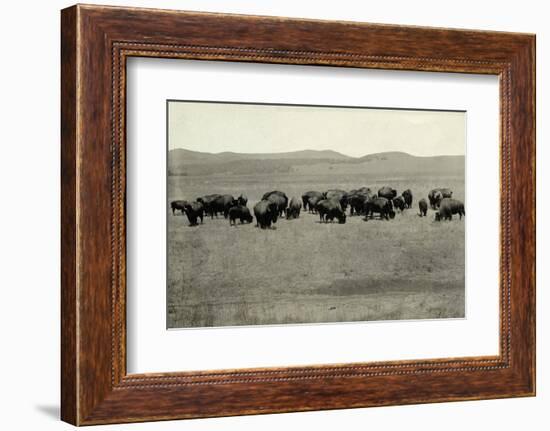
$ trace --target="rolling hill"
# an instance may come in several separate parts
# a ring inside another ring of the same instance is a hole
[[[304,174],[316,174],[327,172],[331,174],[346,173],[365,173],[388,176],[405,175],[464,175],[465,165],[465,156],[444,156],[422,157],[415,156],[402,152],[387,152],[372,154],[356,158],[344,155],[335,151],[329,150],[322,151],[306,150],[293,152],[261,154],[227,152],[215,153],[198,152],[182,149],[175,149],[169,151],[168,164],[169,175],[179,176],[194,175],[237,175],[260,174],[289,173]]]
[[[224,163],[233,162],[239,160],[293,160],[300,159],[323,160],[348,160],[352,158],[331,150],[320,151],[312,150],[307,150],[291,152],[262,154],[258,153],[238,153],[230,152],[214,153],[200,152],[183,149],[174,149],[170,151],[169,160],[174,167],[179,166],[192,165],[198,163],[202,164],[217,163]]]

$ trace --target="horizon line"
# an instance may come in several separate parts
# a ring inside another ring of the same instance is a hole
[[[403,151],[398,150],[369,153],[359,156],[354,156],[330,149],[323,150],[307,149],[289,151],[271,152],[238,152],[232,151],[212,152],[191,150],[183,147],[174,148],[168,149],[168,152],[176,150],[183,150],[197,153],[213,155],[218,155],[230,153],[232,154],[255,155],[264,155],[287,154],[310,151],[319,153],[324,152],[332,152],[342,156],[357,159],[379,154],[398,153],[405,154],[412,157],[424,158],[433,157],[454,157],[458,156],[465,157],[465,154],[443,154],[423,156],[424,155],[416,155]]]

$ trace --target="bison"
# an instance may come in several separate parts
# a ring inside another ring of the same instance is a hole
[[[286,215],[287,219],[290,219],[299,218],[302,206],[302,202],[296,197],[292,197],[290,201],[289,205],[286,211]]]
[[[380,214],[380,220],[385,219],[387,220],[395,218],[395,213],[393,209],[391,201],[389,199],[382,197],[376,197],[367,203],[365,211],[365,220],[369,220],[368,219],[370,215],[371,220],[374,216],[374,212]]]
[[[208,215],[213,219],[214,215],[217,217],[217,213],[215,210],[215,206],[214,201],[218,198],[222,196],[218,194],[212,194],[210,195],[203,196],[197,198],[196,201],[202,203],[204,207],[204,212]]]
[[[355,193],[351,194],[350,193],[349,200],[350,212],[350,216],[353,216],[355,214],[360,214],[363,212],[365,199],[366,199],[366,195],[357,191]]]
[[[304,210],[306,211],[309,209],[311,212],[311,208],[309,208],[309,203],[310,198],[315,197],[319,198],[317,199],[322,199],[324,195],[320,192],[314,191],[308,191],[301,196]]]
[[[390,201],[396,197],[397,195],[397,190],[394,189],[388,186],[384,186],[378,190],[378,197],[381,197],[386,199]]]
[[[398,196],[392,200],[393,205],[395,209],[399,209],[402,213],[406,207],[406,203],[404,198],[402,197],[404,196]]]
[[[326,191],[323,195],[325,199],[335,199],[339,202],[341,206],[343,211],[346,211],[348,204],[348,195],[346,191],[342,190],[335,189],[331,189],[331,190]]]
[[[359,191],[349,198],[350,212],[350,216],[353,216],[355,212],[355,214],[364,214],[365,208],[366,203],[373,199],[375,196],[370,190],[366,192],[359,192]]]
[[[434,209],[438,208],[440,203],[443,198],[452,198],[452,194],[453,194],[452,190],[448,188],[435,188],[430,191],[428,195],[429,202],[432,209]]]
[[[282,217],[286,212],[286,210],[288,202],[288,198],[279,194],[271,194],[267,199],[268,201],[276,203],[278,209],[278,213],[279,217]]]
[[[187,201],[183,200],[176,200],[171,202],[171,207],[173,215],[175,215],[176,211],[179,210],[180,210],[182,214],[184,213],[185,209],[185,205],[189,204],[188,203]]]
[[[238,205],[241,205],[246,207],[248,200],[247,196],[245,194],[241,194],[237,199]]]
[[[279,210],[276,203],[271,201],[266,200],[262,200],[254,206],[254,214],[256,219],[257,225],[262,229],[270,228],[272,223],[276,223],[278,218]]]
[[[320,201],[317,205],[317,209],[321,222],[332,222],[336,218],[340,224],[344,224],[346,221],[346,215],[340,203],[337,199],[325,199]]]
[[[460,201],[455,199],[445,198],[441,200],[439,207],[439,211],[435,215],[435,221],[448,220],[452,220],[452,216],[455,214],[458,214],[460,219],[461,219],[463,215],[465,216],[464,204]]]
[[[235,205],[237,206],[232,206],[229,210],[228,214],[230,223],[230,225],[235,225],[238,218],[242,224],[246,222],[247,223],[252,223],[253,219],[249,209],[243,205]]]
[[[232,195],[224,194],[226,195],[219,195],[212,203],[212,209],[215,214],[219,213],[223,213],[225,219],[227,219],[229,210],[234,205],[236,201]]]
[[[423,198],[419,201],[419,208],[420,214],[418,214],[422,217],[427,215],[428,205],[427,201]]]
[[[317,204],[324,199],[321,195],[321,197],[317,196],[312,196],[311,198],[310,196],[308,203],[309,211],[313,213],[316,213],[317,211]]]
[[[413,195],[411,190],[409,189],[405,189],[407,190],[403,191],[401,196],[403,197],[405,204],[405,208],[409,208],[408,209],[412,208],[413,199]]]
[[[204,207],[201,202],[193,202],[185,204],[185,213],[188,219],[191,226],[195,226],[198,224],[196,219],[200,218],[201,224],[203,223]]]
[[[288,197],[284,192],[278,191],[271,191],[263,195],[262,200],[270,200],[273,202],[277,203],[278,210],[279,212],[279,216],[284,216],[288,202]]]

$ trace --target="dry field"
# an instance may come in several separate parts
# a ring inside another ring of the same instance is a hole
[[[465,279],[465,221],[434,222],[432,209],[425,218],[418,217],[418,199],[426,197],[431,188],[440,186],[453,188],[455,198],[464,200],[464,177],[456,177],[372,178],[364,174],[302,174],[175,176],[168,176],[168,267],[168,328],[384,320],[449,318],[464,317]],[[169,201],[176,199],[192,200],[201,195],[214,193],[238,195],[244,192],[249,198],[248,208],[252,209],[263,193],[273,190],[282,190],[291,198],[309,190],[323,191],[330,188],[352,189],[367,186],[376,190],[383,185],[390,185],[400,192],[409,187],[414,193],[413,209],[400,213],[391,221],[370,220],[365,222],[362,217],[348,217],[346,224],[320,224],[318,216],[302,212],[298,220],[279,219],[273,230],[262,230],[255,227],[255,223],[230,227],[228,220],[206,218],[203,225],[191,228],[185,215],[172,216]]]

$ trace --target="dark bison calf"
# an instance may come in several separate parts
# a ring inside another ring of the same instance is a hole
[[[277,204],[273,202],[266,200],[262,200],[254,206],[254,213],[256,220],[257,224],[261,229],[270,228],[272,223],[276,223],[278,218],[279,210]]]
[[[184,200],[177,200],[171,202],[171,208],[174,216],[177,210],[180,210],[182,214],[185,212],[185,205],[189,203],[188,202]]]
[[[302,206],[302,202],[296,197],[292,197],[290,201],[289,205],[286,211],[286,218],[288,219],[292,219],[299,218]]]
[[[200,218],[201,224],[203,223],[204,207],[201,202],[193,202],[185,205],[185,213],[188,219],[191,226],[197,225],[197,219]]]
[[[419,208],[420,214],[418,214],[422,217],[423,216],[427,216],[428,207],[428,203],[427,202],[424,198],[419,201]]]
[[[455,199],[448,198],[444,198],[440,203],[439,207],[439,211],[435,215],[435,221],[446,220],[452,220],[452,216],[455,214],[458,214],[460,219],[461,219],[463,215],[465,216],[464,204],[460,201]]]
[[[249,209],[243,205],[238,205],[230,208],[228,213],[230,224],[236,224],[236,220],[239,219],[241,223],[252,223],[253,219]]]

